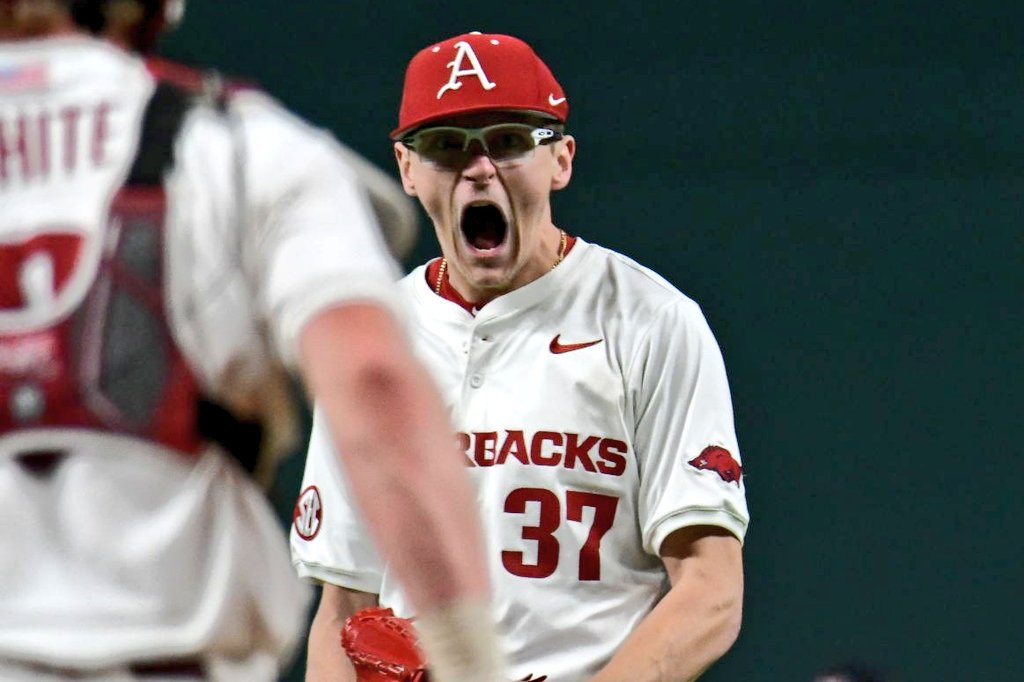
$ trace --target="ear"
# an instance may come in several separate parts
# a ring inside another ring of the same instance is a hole
[[[395,157],[398,167],[402,184],[405,191],[409,196],[416,196],[415,186],[410,172],[411,156],[411,151],[400,142],[395,142],[393,146]]]
[[[554,160],[557,167],[555,174],[553,175],[551,184],[552,190],[559,190],[567,186],[571,178],[573,160],[575,153],[575,141],[574,137],[570,135],[566,135],[563,139],[556,143],[555,157]]]

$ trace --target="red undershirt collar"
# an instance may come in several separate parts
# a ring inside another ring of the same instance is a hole
[[[476,312],[484,306],[477,307],[475,303],[468,301],[451,285],[447,271],[441,284],[439,296],[458,305],[471,315],[475,316]],[[438,276],[442,258],[436,258],[427,265],[425,276],[428,285],[433,292]],[[565,253],[567,256],[576,242],[576,237],[568,234]]]

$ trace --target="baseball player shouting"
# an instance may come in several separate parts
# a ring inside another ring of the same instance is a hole
[[[267,426],[266,452],[280,449],[278,428],[290,396],[282,364],[299,372],[323,409],[367,517],[429,628],[435,617],[435,639],[459,651],[456,662],[443,646],[427,653],[440,659],[440,680],[502,679],[503,670],[491,613],[483,542],[472,507],[472,490],[435,387],[405,340],[395,279],[399,270],[386,248],[372,205],[411,219],[398,232],[414,229],[414,208],[398,185],[364,184],[366,163],[259,92],[226,88],[208,75],[152,63],[81,32],[71,18],[88,18],[91,30],[104,31],[107,19],[163,23],[182,2],[114,0],[0,0],[0,520],[0,680],[274,680],[305,628],[306,591],[289,564],[287,543],[260,488],[244,469],[265,470],[234,418]],[[117,35],[150,36],[150,24]]]
[[[565,130],[570,98],[529,45],[508,35],[469,33],[431,45],[414,56],[407,68],[394,148],[404,190],[418,198],[433,223],[443,256],[412,271],[400,284],[413,314],[415,348],[439,380],[482,511],[501,633],[516,679],[547,677],[551,682],[643,682],[694,680],[732,645],[740,628],[743,585],[741,543],[749,522],[729,389],[720,350],[697,304],[655,273],[624,256],[567,233],[552,221],[550,194],[569,185],[577,142]],[[331,443],[318,418],[310,446],[299,507],[315,502],[321,518],[316,528],[297,521],[291,533],[293,560],[301,575],[325,584],[311,632],[307,666],[312,680],[354,679],[338,642],[340,625],[356,610],[379,603],[406,617],[417,615],[387,564],[379,561],[354,509],[346,478],[337,470]]]

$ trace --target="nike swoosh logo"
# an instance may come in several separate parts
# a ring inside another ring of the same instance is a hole
[[[548,99],[550,106],[558,106],[566,101],[566,97],[556,98],[553,93],[550,93]]]
[[[560,334],[553,338],[549,346],[550,352],[554,354],[560,354],[579,350],[593,346],[601,343],[604,339],[599,339],[587,342],[570,344],[563,344],[559,342]]]

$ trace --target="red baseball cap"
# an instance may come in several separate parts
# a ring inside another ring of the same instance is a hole
[[[425,48],[413,57],[406,70],[398,127],[390,133],[392,139],[399,139],[406,133],[428,122],[453,115],[493,110],[519,110],[538,113],[565,123],[569,108],[564,92],[550,70],[527,43],[513,36],[473,32],[453,37]]]

